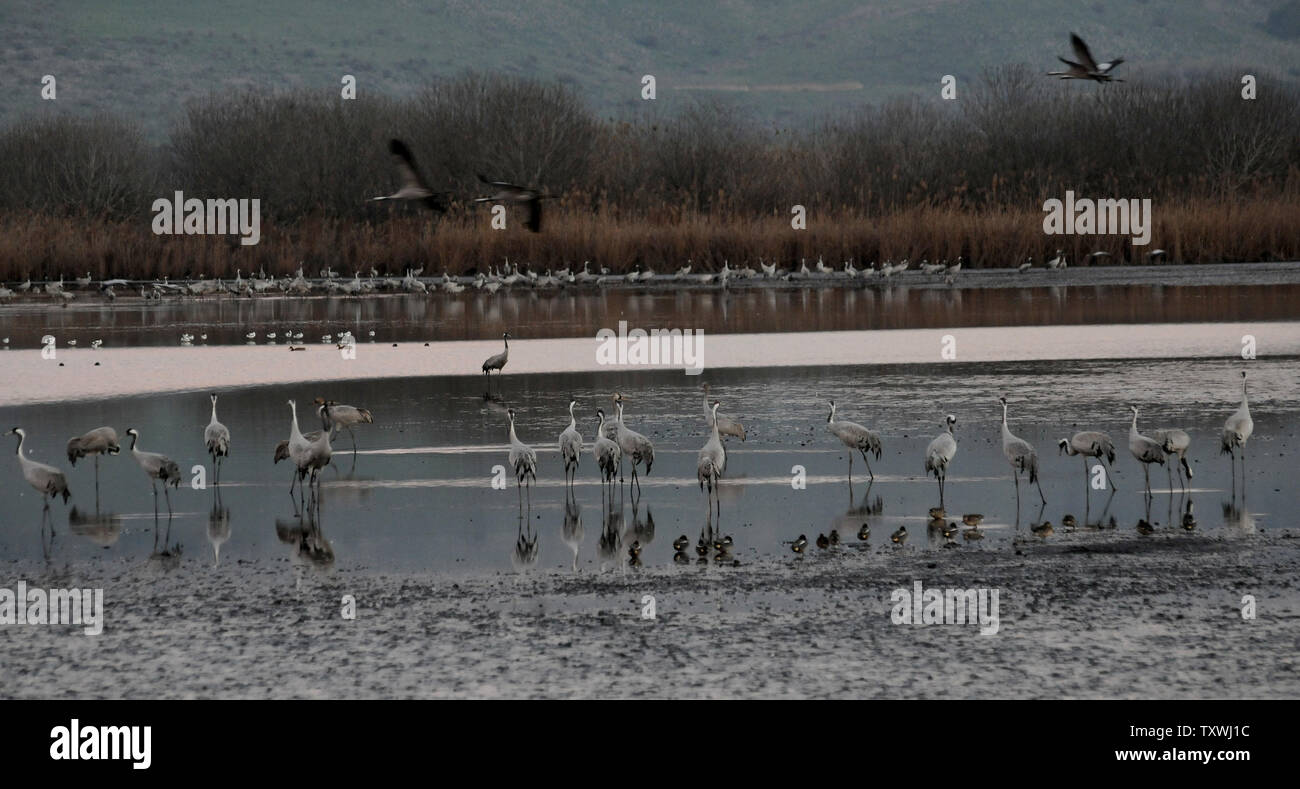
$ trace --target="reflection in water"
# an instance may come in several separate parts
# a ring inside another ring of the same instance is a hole
[[[152,550],[149,559],[164,570],[169,571],[173,570],[180,566],[180,562],[183,551],[183,546],[179,541],[174,544],[170,543],[170,533],[173,517],[169,512],[165,528],[160,526],[158,514],[155,510],[154,521],[154,537]],[[159,545],[159,536],[162,536],[161,547]]]
[[[1300,284],[1188,286],[1106,285],[1096,287],[940,289],[893,284],[883,290],[844,288],[814,290],[767,288],[738,291],[606,291],[546,293],[466,293],[456,297],[384,296],[348,301],[323,297],[302,298],[220,299],[147,303],[120,301],[112,305],[74,304],[65,310],[48,310],[42,304],[26,303],[4,307],[4,318],[15,348],[36,347],[43,334],[53,333],[61,342],[82,337],[102,338],[106,347],[176,344],[182,332],[206,334],[203,344],[243,345],[250,330],[260,336],[289,329],[315,338],[321,331],[350,331],[357,337],[367,337],[372,330],[383,342],[442,341],[500,337],[508,328],[527,326],[531,338],[591,336],[594,316],[620,315],[632,326],[693,326],[711,334],[768,332],[788,327],[811,331],[1025,325],[1083,325],[1139,323],[1294,320],[1300,297]]]
[[[1222,501],[1221,504],[1225,526],[1246,534],[1254,533],[1257,528],[1257,522],[1255,516],[1249,512],[1245,505],[1244,496],[1237,500]]]
[[[72,533],[85,538],[97,546],[106,549],[117,543],[121,535],[122,521],[120,516],[110,513],[81,513],[74,504],[69,514],[69,528]]]
[[[532,526],[531,505],[526,510],[520,509],[517,527],[517,536],[511,557],[512,565],[516,571],[523,571],[531,568],[537,564],[539,551],[538,536],[534,531]]]
[[[605,497],[604,514],[601,533],[597,546],[597,555],[600,571],[604,572],[612,562],[621,561],[621,553],[624,519],[622,497],[623,486],[619,485],[619,500],[616,502],[612,493]]]
[[[220,547],[231,537],[231,523],[229,507],[224,506],[221,501],[220,486],[214,486],[213,500],[209,513],[207,529],[207,535],[213,551],[213,566],[218,566]]]
[[[320,518],[320,504],[318,499],[293,518],[275,518],[275,530],[277,538],[280,542],[291,547],[290,557],[295,571],[295,585],[300,586],[306,572],[314,570],[327,570],[335,564],[335,555],[333,547],[323,533]]]
[[[584,535],[581,514],[581,509],[571,488],[566,496],[564,508],[564,519],[561,531],[562,540],[570,550],[572,554],[572,569],[576,572],[579,554]]]

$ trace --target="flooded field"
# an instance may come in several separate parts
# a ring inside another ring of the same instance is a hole
[[[695,481],[696,454],[706,437],[699,381],[676,372],[505,376],[489,400],[475,378],[428,378],[249,389],[221,394],[219,414],[234,436],[220,487],[173,490],[174,517],[155,520],[149,481],[127,452],[101,460],[98,503],[91,462],[68,469],[61,449],[69,436],[104,424],[141,431],[141,449],[164,452],[186,469],[208,463],[201,443],[210,408],[206,394],[195,393],[5,408],[2,421],[27,429],[29,456],[67,469],[77,516],[55,504],[53,543],[41,533],[41,499],[18,478],[17,463],[6,462],[6,502],[0,513],[0,555],[76,563],[142,559],[169,543],[181,543],[186,558],[216,563],[277,559],[298,551],[285,535],[316,520],[340,567],[390,571],[478,572],[532,567],[584,571],[624,568],[629,543],[639,540],[644,565],[671,565],[674,539],[685,533],[693,545],[706,525],[705,499]],[[1225,359],[964,364],[721,371],[709,377],[715,395],[748,429],[748,441],[731,440],[717,528],[735,539],[735,559],[794,558],[788,541],[837,531],[844,550],[894,550],[890,535],[906,526],[905,551],[942,551],[946,541],[926,513],[939,502],[937,485],[922,474],[923,452],[948,412],[956,415],[959,446],[945,493],[950,520],[969,512],[984,514],[983,540],[956,540],[962,550],[1010,550],[1044,519],[1056,525],[1054,540],[1087,542],[1087,523],[1132,532],[1140,518],[1171,530],[1192,507],[1198,532],[1237,537],[1284,523],[1292,502],[1287,465],[1300,408],[1300,367],[1289,357],[1257,360],[1249,366],[1254,419],[1245,502],[1217,448],[1222,421],[1239,403],[1241,362]],[[595,415],[616,388],[628,396],[626,422],[656,443],[656,461],[638,496],[625,484],[606,497],[588,452],[568,503],[555,441],[567,423],[567,399],[578,399],[579,426],[589,445],[595,434]],[[369,408],[376,423],[356,427],[356,458],[347,432],[335,437],[333,462],[323,475],[319,512],[298,518],[287,465],[271,463],[275,442],[289,434],[290,396],[302,404],[319,395]],[[1152,469],[1153,500],[1147,505],[1141,468],[1125,449],[1130,405],[1139,406],[1141,428],[1182,427],[1191,435],[1192,484],[1185,494],[1160,465]],[[1087,501],[1082,460],[1058,455],[1056,439],[1094,428],[1110,432],[1118,447],[1114,496],[1094,490]],[[1001,451],[999,394],[1009,395],[1011,428],[1038,448],[1047,507],[1022,483],[1019,522],[1011,471]],[[493,489],[494,466],[506,465],[506,407],[515,408],[520,438],[540,451],[538,484],[522,503],[514,483]],[[873,463],[874,485],[858,457],[851,489],[846,451],[826,429],[827,401],[839,403],[839,418],[862,422],[883,435],[884,455]],[[806,470],[807,489],[792,488],[797,466]],[[1068,513],[1081,525],[1073,535],[1060,526]]]
[[[30,583],[103,587],[106,625],[93,656],[55,628],[10,630],[4,653],[16,665],[53,664],[61,692],[76,696],[221,697],[664,696],[678,687],[700,696],[1080,697],[1298,695],[1289,623],[1297,616],[1293,464],[1300,404],[1300,294],[1295,283],[1178,286],[1119,282],[1098,287],[822,289],[479,295],[428,298],[218,300],[43,308],[27,303],[0,309],[11,351],[0,353],[0,428],[24,427],[27,456],[65,470],[73,499],[43,515],[41,498],[22,479],[10,435],[0,457],[0,561]],[[890,591],[918,582],[1002,590],[1002,629],[991,639],[970,628],[913,630],[890,624]],[[319,428],[307,405],[317,396],[370,409],[375,421],[336,436],[315,504],[300,508],[288,463],[272,463],[276,442],[288,437],[292,397],[304,431]],[[622,320],[640,327],[706,328],[704,375],[598,364],[593,334]],[[639,482],[602,486],[589,448],[614,391],[625,394],[627,424],[655,443],[654,469]],[[703,381],[728,415],[743,422],[747,440],[731,439],[715,515],[696,482],[696,455],[706,439]],[[1142,467],[1127,450],[1132,405],[1143,431],[1180,427],[1190,435],[1186,486],[1165,466],[1151,466],[1149,498]],[[1117,446],[1110,489],[1090,489],[1084,460],[1059,454],[1056,441],[1083,430],[1106,430]],[[1241,371],[1247,370],[1253,427],[1243,484],[1219,449],[1224,421],[1241,403]],[[1018,493],[1001,442],[1001,395],[1008,397],[1010,430],[1037,448],[1045,506],[1024,477]],[[953,413],[958,450],[948,474],[943,521],[930,518],[940,490],[923,471],[923,452]],[[130,452],[126,428],[137,428],[142,450],[167,453],[182,470],[182,485],[158,500]],[[884,447],[868,471],[826,428],[830,399],[844,418],[878,431]],[[122,455],[80,463],[68,466],[66,439],[104,424],[123,435]],[[539,452],[537,485],[520,492],[506,468],[508,409],[515,409],[519,437]],[[566,489],[557,443],[571,397],[587,447],[573,487]],[[217,486],[202,441],[213,391],[233,444]],[[488,383],[478,369],[508,327],[514,338],[506,372]],[[315,336],[347,328],[359,339],[354,360]],[[1239,606],[1247,593],[1260,600],[1260,619],[1243,627]],[[634,654],[639,671],[608,673],[610,656]],[[1145,664],[1156,651],[1167,657],[1155,671],[1115,672],[1113,666]],[[44,359],[36,346],[44,333],[58,335],[57,357]],[[732,538],[730,551],[696,550],[700,538]],[[284,348],[285,331],[303,332],[305,353]],[[641,620],[645,594],[658,600],[658,621]],[[341,599],[357,600],[357,621],[340,619]],[[945,335],[956,340],[956,359],[942,358]],[[961,522],[966,514],[983,516],[975,533]],[[1259,358],[1241,358],[1250,340]]]

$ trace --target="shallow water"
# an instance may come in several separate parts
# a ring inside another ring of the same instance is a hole
[[[250,388],[223,393],[218,412],[234,436],[220,489],[171,491],[175,514],[169,525],[163,500],[157,533],[149,482],[127,453],[101,460],[98,510],[115,516],[95,520],[94,464],[83,460],[70,470],[61,449],[69,436],[102,425],[140,429],[142,449],[168,453],[185,469],[207,461],[201,444],[210,404],[201,392],[5,407],[0,422],[27,428],[29,456],[67,470],[80,523],[60,503],[53,506],[54,539],[41,531],[41,499],[21,481],[11,442],[0,468],[0,558],[48,558],[55,565],[144,559],[166,544],[181,543],[184,555],[222,563],[301,556],[288,467],[271,463],[273,445],[289,433],[289,396],[304,404],[318,394],[371,409],[376,423],[358,427],[355,463],[346,432],[335,438],[334,464],[325,471],[317,522],[339,569],[471,572],[526,566],[588,570],[621,567],[629,542],[640,540],[644,564],[670,564],[677,535],[695,540],[706,523],[705,497],[695,485],[695,455],[705,439],[700,380],[664,372],[507,375],[498,383],[501,400],[484,400],[482,382],[473,378],[433,377]],[[730,441],[720,525],[736,542],[735,559],[792,555],[786,541],[838,529],[844,550],[853,550],[861,523],[869,523],[868,550],[893,550],[889,534],[906,525],[906,551],[943,551],[942,538],[927,532],[927,509],[938,503],[937,485],[922,475],[922,453],[947,412],[956,414],[959,446],[945,497],[950,519],[972,511],[984,514],[984,540],[959,542],[959,550],[1011,550],[1042,517],[1056,524],[1056,539],[1087,539],[1086,531],[1063,536],[1062,515],[1085,516],[1083,462],[1058,455],[1054,441],[1076,430],[1105,429],[1115,438],[1118,454],[1115,497],[1093,491],[1090,516],[1129,531],[1143,515],[1165,530],[1191,500],[1200,532],[1230,537],[1277,525],[1293,502],[1288,464],[1300,397],[1297,356],[1267,357],[1248,363],[1255,432],[1250,442],[1246,506],[1230,483],[1228,459],[1218,454],[1217,432],[1239,401],[1241,360],[1217,359],[1047,361],[720,370],[708,376],[724,412],[742,420],[750,431],[747,442]],[[608,518],[592,456],[585,454],[574,491],[582,526],[567,518],[560,460],[554,448],[571,395],[579,401],[579,426],[589,444],[595,433],[595,408],[607,406],[613,389],[627,393],[627,424],[655,441],[657,460],[636,501],[624,485]],[[1150,474],[1155,494],[1148,513],[1141,489],[1143,474],[1126,449],[1130,402],[1141,408],[1140,427],[1183,427],[1192,435],[1192,492],[1170,496],[1164,467]],[[1010,471],[1001,454],[999,393],[1009,396],[1011,429],[1038,447],[1048,505],[1041,515],[1034,490],[1022,484],[1019,523]],[[512,479],[505,490],[492,489],[493,466],[506,464],[505,406],[516,408],[520,436],[540,452],[539,483],[522,509]],[[864,423],[883,434],[884,450],[870,487],[859,457],[850,493],[847,453],[824,428],[829,398],[840,403],[840,418]],[[791,489],[792,467],[806,468],[807,490]],[[536,540],[536,557],[517,554],[520,536]]]
[[[253,343],[286,343],[288,335],[302,333],[301,343],[319,343],[325,334],[335,337],[347,329],[361,342],[382,342],[445,341],[499,338],[506,329],[520,339],[593,336],[600,327],[616,327],[619,320],[645,328],[703,329],[706,334],[1016,326],[1294,320],[1300,318],[1300,284],[1243,284],[1207,286],[1154,284],[948,288],[899,283],[866,287],[768,287],[743,290],[595,289],[537,292],[524,290],[432,296],[381,295],[358,298],[216,297],[155,302],[124,298],[113,304],[87,299],[62,309],[38,299],[0,307],[0,325],[11,349],[35,348],[46,333],[57,337],[61,348],[74,340],[83,348],[100,339],[106,348],[179,345],[183,334],[194,335],[194,345],[225,345]]]

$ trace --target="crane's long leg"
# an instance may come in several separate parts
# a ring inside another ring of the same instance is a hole
[[[352,440],[354,459],[357,453],[357,447],[355,441],[355,436],[352,430],[350,424],[344,427],[346,427]]]
[[[860,450],[866,464],[869,475],[870,481],[874,481],[874,474],[870,466],[869,459],[865,450]]]
[[[1044,505],[1046,504],[1046,500],[1041,488],[1041,482],[1036,475],[1035,479],[1035,483],[1040,496],[1041,503]]]
[[[164,483],[163,488],[164,496],[168,507],[169,517],[172,515],[172,506],[170,503],[169,493],[167,489],[167,485],[168,484]]]
[[[853,458],[852,451],[850,451],[849,456],[849,481],[850,487],[852,484],[852,472]]]

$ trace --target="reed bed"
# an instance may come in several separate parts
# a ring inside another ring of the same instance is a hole
[[[612,218],[564,208],[552,212],[541,235],[516,227],[501,231],[490,229],[488,211],[456,211],[436,226],[421,218],[399,217],[380,222],[320,217],[263,225],[260,244],[241,247],[236,236],[156,236],[145,222],[13,213],[0,214],[0,281],[70,278],[90,272],[96,279],[231,277],[261,270],[274,275],[291,274],[301,265],[311,277],[327,266],[346,276],[375,269],[392,275],[421,266],[428,273],[471,274],[510,261],[539,269],[581,268],[583,261],[621,273],[638,266],[666,273],[690,262],[697,272],[769,262],[789,267],[804,259],[811,268],[819,257],[838,269],[848,259],[860,267],[873,261],[965,258],[968,268],[1016,265],[1031,256],[1041,263],[1062,247],[1074,265],[1087,265],[1089,253],[1099,250],[1111,253],[1098,264],[1146,263],[1151,249],[1166,249],[1169,260],[1186,263],[1300,260],[1300,202],[1278,198],[1255,198],[1228,204],[1204,200],[1154,205],[1152,244],[1135,247],[1127,236],[1043,236],[1041,211],[1025,209],[971,210],[925,207],[873,216],[851,213],[810,217],[808,230],[794,231],[785,217],[744,218],[697,214],[666,222]]]

